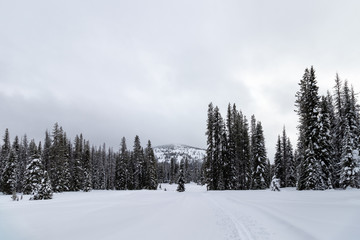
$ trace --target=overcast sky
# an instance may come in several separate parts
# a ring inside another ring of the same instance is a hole
[[[122,136],[127,138],[128,146],[132,148],[134,136],[138,134],[144,145],[149,138],[155,146],[170,143],[181,143],[206,148],[205,130],[208,104],[212,102],[220,107],[224,118],[228,102],[235,103],[249,119],[252,114],[263,123],[269,158],[273,159],[277,136],[285,125],[294,146],[296,142],[297,115],[294,111],[295,94],[305,68],[313,65],[316,71],[321,94],[332,88],[336,72],[355,86],[355,91],[360,91],[360,1],[267,1],[249,1],[187,1],[105,0],[33,1],[0,0],[0,134],[4,135],[5,128],[9,128],[11,138],[25,134],[37,141],[43,140],[45,129],[51,130],[55,122],[59,123],[71,138],[80,132],[92,143],[98,145],[104,142],[117,150]]]

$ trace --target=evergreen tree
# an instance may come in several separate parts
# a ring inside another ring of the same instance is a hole
[[[348,186],[353,187],[357,187],[359,186],[357,180],[357,175],[359,171],[359,168],[357,160],[354,155],[355,148],[354,145],[353,137],[349,126],[347,125],[346,124],[344,142],[342,147],[343,151],[341,161],[341,166],[340,179],[339,181],[340,187],[344,188],[344,189],[348,187]]]
[[[266,175],[266,171],[267,159],[266,155],[265,142],[261,122],[257,122],[256,127],[253,133],[253,145],[252,149],[253,159],[253,174],[252,178],[253,182],[252,185],[252,189],[264,189],[268,187],[266,183],[267,176]]]
[[[39,188],[37,192],[35,192],[33,199],[36,200],[45,200],[52,199],[53,193],[50,179],[46,170],[43,173],[43,177],[40,184]]]
[[[75,140],[75,148],[73,154],[73,165],[72,184],[72,190],[74,191],[78,191],[82,189],[83,189],[84,175],[83,177],[84,172],[83,165],[82,167],[83,143],[83,138],[81,134],[80,136],[76,135]]]
[[[317,180],[322,174],[318,157],[322,150],[319,144],[319,135],[318,112],[319,99],[318,94],[318,88],[314,70],[312,66],[310,69],[306,69],[303,77],[300,83],[300,89],[296,95],[297,99],[295,104],[298,108],[297,112],[300,118],[299,133],[298,154],[301,155],[300,171],[298,185],[298,190],[315,189],[323,189],[324,187],[323,182]]]
[[[279,134],[276,146],[276,150],[274,160],[274,175],[276,179],[279,179],[280,183],[280,187],[284,187],[285,185],[284,171],[283,168],[284,168],[283,163],[282,152],[281,145],[282,147],[281,140],[280,136]]]
[[[205,173],[205,182],[207,185],[208,190],[211,190],[215,188],[214,183],[213,174],[213,170],[214,148],[214,135],[213,131],[214,119],[214,110],[213,105],[211,102],[208,107],[207,132],[206,130],[207,139],[207,143],[206,158],[204,169]]]
[[[332,181],[333,171],[332,167],[333,165],[332,160],[332,156],[333,150],[331,133],[330,110],[328,109],[329,105],[328,100],[323,96],[320,102],[320,111],[318,116],[319,128],[319,135],[318,137],[319,141],[319,145],[320,151],[318,151],[318,158],[320,162],[321,170],[320,178],[321,176],[321,182],[325,185],[321,187],[325,189],[333,188],[332,184],[333,180]]]
[[[11,148],[8,160],[6,163],[3,174],[3,188],[2,190],[4,194],[11,194],[16,191],[17,179],[16,180],[17,174],[17,157],[16,152],[13,148],[12,150]]]
[[[23,191],[24,194],[30,194],[34,195],[39,189],[42,182],[44,176],[43,175],[43,165],[41,159],[38,154],[35,153],[32,157],[32,159],[28,165],[27,166],[25,174],[24,188]]]
[[[143,161],[143,151],[140,143],[140,139],[139,136],[136,136],[134,142],[133,151],[131,159],[133,166],[133,174],[132,178],[133,184],[135,189],[140,189],[142,188],[143,178],[142,180],[143,174],[143,166],[144,168]]]
[[[235,139],[235,117],[230,103],[229,102],[228,108],[226,124],[227,130],[227,143],[228,141],[227,148],[227,156],[228,160],[225,166],[225,179],[227,179],[226,188],[227,189],[235,189],[236,187],[237,182],[236,173],[236,148]],[[235,104],[233,108],[236,108]]]
[[[145,150],[145,158],[147,163],[148,161],[148,179],[146,188],[152,190],[156,190],[158,185],[157,166],[157,161],[155,157],[154,152],[151,146],[151,142],[149,139],[147,147]]]
[[[300,179],[298,184],[298,189],[301,190],[322,190],[320,187],[324,186],[323,185],[320,181],[320,175],[318,174],[320,170],[320,167],[318,161],[316,160],[312,142],[310,140],[309,145],[309,146],[306,150],[304,158],[304,161],[301,162],[301,166]],[[300,184],[301,188],[299,188]]]
[[[183,192],[185,191],[185,187],[184,172],[184,162],[182,159],[180,163],[179,177],[177,182],[178,184],[177,191],[179,192]]]
[[[287,178],[287,182],[286,186],[289,187],[296,187],[297,178],[296,169],[296,161],[294,156],[293,153],[292,145],[289,138],[288,137],[285,151],[286,151],[288,155],[287,166],[287,172],[286,170],[287,175],[286,180]]]
[[[82,183],[83,189],[81,189],[85,192],[88,192],[92,190],[92,185],[91,166],[90,145],[88,141],[86,141],[84,145],[84,148],[82,160],[84,173],[83,174],[83,185]]]
[[[127,189],[128,181],[128,164],[129,158],[126,144],[126,140],[124,136],[121,141],[120,152],[117,159],[116,174],[115,182],[116,180],[116,186],[115,186],[117,190],[123,190]]]
[[[10,141],[9,132],[7,128],[5,131],[5,134],[3,138],[3,144],[1,148],[0,161],[0,191],[5,191],[3,190],[5,182],[4,175],[4,171],[8,164],[10,155],[11,148]]]

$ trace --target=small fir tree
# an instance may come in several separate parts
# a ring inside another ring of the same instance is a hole
[[[181,160],[180,167],[178,182],[178,186],[177,189],[178,192],[183,192],[185,191],[185,187],[184,170],[184,164],[183,160]]]

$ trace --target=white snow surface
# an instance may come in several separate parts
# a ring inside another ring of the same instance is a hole
[[[71,192],[55,194],[53,200],[32,201],[28,200],[30,196],[24,196],[24,200],[12,201],[9,195],[0,195],[0,240],[43,240],[47,239],[58,240],[70,239],[85,240],[141,240],[145,239],[156,240],[257,240],[267,239],[271,240],[322,239],[326,240],[337,239],[360,239],[360,190],[297,191],[293,189],[284,189],[280,192],[274,192],[269,190],[247,191],[206,191],[205,187],[190,184],[186,184],[186,192],[180,193],[175,191],[177,185],[162,184],[162,189],[157,191],[144,190],[134,191],[93,191],[88,193],[78,192]]]

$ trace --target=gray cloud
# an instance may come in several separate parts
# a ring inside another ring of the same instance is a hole
[[[40,0],[36,1],[4,1],[0,3],[0,108],[2,115],[0,122],[0,132],[8,127],[12,136],[25,134],[42,141],[46,127],[50,130],[54,122],[59,122],[71,137],[81,132],[95,144],[107,143],[116,148],[122,136],[127,136],[129,146],[137,133],[144,143],[149,138],[157,145],[175,142],[202,147],[206,146],[205,131],[207,106],[210,101],[221,108],[224,117],[228,102],[235,103],[249,118],[253,113],[263,124],[269,156],[273,158],[276,138],[285,124],[292,140],[295,145],[297,118],[293,108],[297,86],[305,68],[312,65],[316,68],[321,94],[332,87],[336,71],[344,79],[349,79],[358,92],[360,88],[359,78],[360,34],[358,26],[360,5],[357,1],[308,1],[294,2],[284,1],[116,1],[51,1]]]

